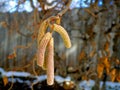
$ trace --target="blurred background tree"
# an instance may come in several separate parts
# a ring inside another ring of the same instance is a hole
[[[71,4],[68,11],[61,17],[61,23],[63,27],[67,30],[71,38],[72,42],[72,49],[66,49],[57,34],[54,35],[55,39],[55,73],[60,75],[65,76],[69,74],[76,80],[87,79],[91,78],[95,79],[96,77],[105,78],[103,74],[104,72],[107,73],[112,72],[112,69],[116,69],[119,70],[120,60],[119,62],[120,56],[120,41],[119,37],[120,37],[119,31],[120,27],[120,0],[72,0]],[[8,0],[1,0],[0,3],[0,66],[6,70],[25,71],[33,73],[33,69],[32,69],[31,65],[33,65],[33,60],[37,50],[36,45],[36,39],[39,28],[41,21],[51,16],[56,15],[65,8],[69,0]],[[44,71],[35,64],[35,69],[38,74],[44,74]],[[101,69],[103,73],[100,76],[99,71],[99,65],[105,67],[105,71]],[[107,77],[108,81],[111,77]],[[98,66],[98,72],[96,69]]]

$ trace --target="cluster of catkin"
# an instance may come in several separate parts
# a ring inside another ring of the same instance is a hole
[[[37,65],[41,67],[45,70],[46,70],[47,74],[47,84],[49,85],[53,85],[54,83],[54,38],[52,37],[52,33],[55,31],[61,35],[59,36],[61,36],[66,47],[69,48],[71,47],[71,42],[67,32],[66,31],[60,24],[60,18],[58,16],[54,16],[52,17],[51,17],[43,21],[40,26],[38,33],[37,43],[38,47],[37,58]],[[49,31],[46,29],[50,28],[50,30]]]

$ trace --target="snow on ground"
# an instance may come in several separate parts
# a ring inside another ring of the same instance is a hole
[[[71,77],[69,76],[68,76],[65,78],[62,77],[58,75],[56,76],[55,77],[55,81],[57,81],[57,83],[63,83],[65,81],[71,81]]]
[[[96,83],[92,80],[88,80],[90,81],[83,80],[85,81],[81,81],[79,84],[79,87],[82,89],[87,90],[91,90],[92,88],[95,84]]]
[[[23,83],[26,83],[30,85],[32,83],[42,82],[42,81],[46,80],[47,76],[45,75],[37,76],[33,76],[29,73],[25,72],[19,72],[11,71],[7,72],[3,70],[5,69],[0,68],[0,72],[1,76],[3,76],[12,77],[7,79],[9,80],[8,81],[16,82],[16,81],[21,83],[25,82]],[[79,89],[82,90],[80,89],[85,90],[92,90],[92,88],[95,84],[94,80],[87,80],[89,81],[83,80],[85,81],[80,81],[78,85]],[[120,90],[120,83],[114,82],[112,82],[106,81],[105,86],[106,84],[106,90]],[[71,77],[69,76],[68,76],[65,78],[62,77],[58,75],[56,76],[55,77],[55,81],[60,84],[64,82],[65,81],[71,81]],[[36,79],[32,82],[28,80],[23,81],[22,79],[18,78],[11,78],[13,77],[11,76],[24,77],[32,77]],[[100,85],[101,88],[103,84],[103,83],[101,80]]]
[[[13,76],[14,76],[27,77],[31,76],[31,74],[26,72],[18,72],[14,71],[10,71],[3,74],[8,77]]]
[[[8,72],[4,71],[1,67],[0,70],[2,76],[12,77],[10,76],[15,76],[26,77],[31,76],[31,74],[26,72],[22,72],[10,71]]]
[[[79,88],[83,90],[92,90],[92,88],[95,84],[94,80],[87,80],[89,81],[83,80],[85,81],[81,81],[79,84]],[[120,83],[107,81],[105,83],[106,87],[106,90],[120,90]],[[100,88],[102,88],[103,82],[101,80],[100,84]]]

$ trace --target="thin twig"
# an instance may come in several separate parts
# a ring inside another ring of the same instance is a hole
[[[26,68],[30,67],[31,65],[31,63],[27,64],[28,65],[18,67],[18,66],[13,68],[9,68],[6,70],[16,70],[14,71],[21,70],[21,71],[24,70]]]
[[[59,15],[60,17],[64,15],[62,14],[65,14],[69,8],[70,4],[71,4],[72,0],[69,0],[65,8],[65,9],[58,13],[58,17]]]
[[[34,57],[33,62],[33,74],[34,72],[35,76],[38,76],[37,72],[35,70],[35,65],[36,57]]]
[[[11,76],[12,80],[11,85],[9,89],[7,90],[12,90],[12,88],[14,83],[14,79],[13,75]]]
[[[88,9],[83,9],[94,17],[97,18],[97,15],[96,15]]]

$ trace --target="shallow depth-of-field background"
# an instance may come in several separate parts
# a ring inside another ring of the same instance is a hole
[[[56,84],[52,88],[54,90],[96,90],[115,90],[113,89],[119,90],[120,86],[120,26],[120,0],[72,0],[71,4],[67,7],[68,0],[1,0],[0,3],[0,76],[0,90],[4,89],[6,90],[10,89],[11,90],[19,90],[15,87],[19,87],[19,84],[15,84],[19,82],[21,86],[24,82],[24,86],[20,88],[24,89],[28,87],[30,88],[26,90],[32,90],[30,89],[39,90],[47,90],[46,88],[42,89],[42,84],[46,85],[44,81],[46,78],[46,72],[42,68],[38,66],[34,60],[35,56],[37,52],[37,37],[41,22],[50,16],[54,16],[66,8],[70,7],[61,17],[61,26],[66,29],[71,39],[72,47],[68,49],[64,46],[63,42],[59,34],[55,33],[52,35],[55,39],[54,48],[55,52],[54,53],[54,62],[55,80]],[[61,89],[56,89],[59,85]],[[46,86],[46,87],[51,88],[51,87]]]

